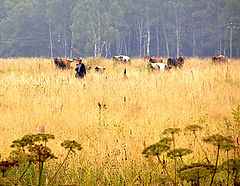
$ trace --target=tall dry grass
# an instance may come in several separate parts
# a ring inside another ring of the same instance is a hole
[[[4,158],[11,151],[10,146],[12,141],[19,138],[28,133],[37,133],[40,126],[44,125],[47,133],[55,134],[56,140],[51,145],[55,154],[61,154],[65,151],[59,145],[65,139],[73,139],[79,141],[83,147],[78,159],[82,162],[87,161],[91,162],[96,166],[115,167],[130,167],[135,163],[141,163],[145,160],[141,153],[145,146],[157,142],[162,136],[161,132],[166,128],[171,127],[183,128],[190,124],[197,123],[199,118],[205,117],[206,121],[199,123],[206,129],[202,135],[225,131],[226,127],[223,121],[224,116],[231,117],[231,109],[240,103],[240,60],[231,60],[229,64],[212,65],[210,59],[188,59],[181,70],[172,69],[168,72],[153,73],[148,71],[145,62],[141,59],[134,59],[131,65],[114,65],[112,60],[100,59],[95,63],[107,68],[104,74],[97,74],[92,69],[84,80],[79,80],[74,77],[74,68],[70,70],[58,70],[54,65],[53,60],[33,58],[19,58],[15,59],[0,59],[0,153]],[[178,146],[188,147],[189,138],[178,138]],[[106,109],[100,110],[98,104],[106,105]],[[90,59],[85,59],[85,64],[92,64]],[[127,71],[127,80],[123,74],[125,67]]]

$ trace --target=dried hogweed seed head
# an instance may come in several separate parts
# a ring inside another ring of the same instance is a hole
[[[225,137],[221,135],[217,134],[215,134],[213,135],[208,137],[204,137],[203,140],[204,142],[209,143],[215,146],[219,146],[221,147],[225,145],[228,145],[233,144],[233,140],[229,137]]]
[[[69,151],[76,152],[73,150],[82,150],[82,148],[81,144],[73,140],[72,141],[70,140],[64,140],[63,144],[62,142],[61,145],[62,146],[66,149],[71,150]]]
[[[171,145],[173,141],[173,139],[169,137],[165,137],[163,138],[158,142],[160,143],[168,145]]]
[[[204,128],[198,125],[189,125],[184,129],[186,130],[194,132],[196,131],[200,131]]]
[[[196,181],[200,179],[207,178],[213,171],[214,166],[212,165],[205,164],[199,163],[192,163],[194,164],[186,165],[182,168],[178,170],[178,177],[179,177],[184,180],[189,181]]]
[[[181,159],[181,157],[189,154],[192,153],[192,150],[184,148],[177,148],[179,149],[174,149],[167,153],[167,157],[169,157],[173,159],[176,157],[180,157]]]
[[[163,133],[164,134],[175,134],[180,132],[182,130],[179,128],[168,128],[164,130]]]
[[[146,158],[147,157],[150,155],[154,156],[162,154],[164,152],[168,151],[170,148],[170,146],[165,144],[160,143],[156,143],[156,144],[151,145],[146,148],[142,151],[142,154],[144,154]]]

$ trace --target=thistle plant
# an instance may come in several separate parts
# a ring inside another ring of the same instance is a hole
[[[217,171],[218,160],[219,158],[220,149],[227,146],[232,145],[233,145],[233,141],[229,137],[225,137],[221,135],[217,134],[214,134],[214,135],[207,137],[203,138],[203,141],[207,143],[209,143],[214,146],[217,146],[217,154],[216,161],[213,174],[212,177],[210,185],[212,185],[214,180],[215,175]]]

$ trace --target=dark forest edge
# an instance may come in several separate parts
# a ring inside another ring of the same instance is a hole
[[[80,0],[27,0],[23,1],[13,0],[0,0],[0,57],[57,57],[98,56],[109,58],[115,55],[123,54],[133,57],[142,57],[146,55],[167,57],[172,56],[179,56],[200,57],[222,55],[229,57],[240,58],[240,4],[239,0],[222,0],[214,1],[204,0],[200,1],[192,0],[139,0]]]

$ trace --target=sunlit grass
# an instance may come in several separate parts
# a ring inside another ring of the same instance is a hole
[[[173,69],[169,72],[157,73],[148,72],[146,64],[142,59],[133,59],[131,65],[113,64],[112,60],[102,59],[98,61],[91,62],[92,58],[82,61],[87,65],[91,64],[93,67],[84,80],[79,80],[74,77],[74,63],[71,70],[58,70],[54,65],[53,60],[33,58],[17,58],[15,59],[0,59],[0,153],[4,158],[11,150],[9,146],[13,140],[19,138],[28,133],[37,133],[41,125],[45,126],[47,132],[55,135],[56,139],[52,147],[53,151],[57,154],[65,152],[59,145],[65,139],[73,139],[78,141],[84,146],[79,156],[79,161],[90,161],[95,166],[118,169],[130,168],[134,164],[139,164],[146,161],[141,153],[145,146],[157,142],[160,138],[164,129],[170,127],[176,127],[183,128],[189,124],[198,123],[206,129],[201,135],[210,134],[226,130],[223,120],[224,116],[230,117],[232,108],[240,103],[240,60],[231,60],[229,65],[225,64],[212,65],[211,59],[188,59],[185,63],[183,69]],[[189,144],[189,137],[178,139],[177,145],[184,147]],[[101,74],[94,73],[94,69],[96,65],[107,67],[105,73]],[[100,112],[98,104],[106,105],[106,109]],[[127,71],[127,80],[123,74],[125,67]],[[205,117],[205,121],[200,119]]]

